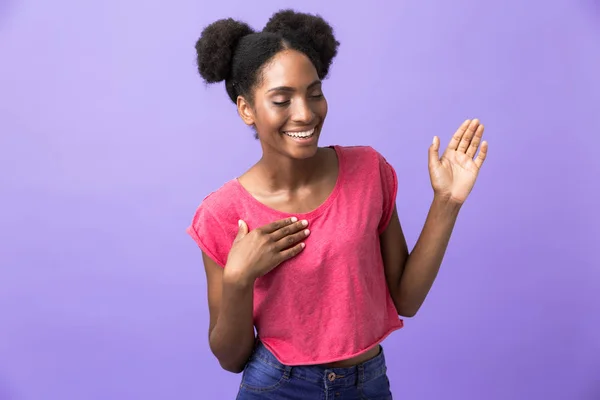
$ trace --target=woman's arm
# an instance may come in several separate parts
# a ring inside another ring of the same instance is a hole
[[[220,267],[203,252],[203,259],[207,278],[208,300],[210,317],[209,330],[209,342],[211,350],[218,360],[223,369],[235,373],[239,373],[243,371],[245,365],[253,350],[255,341],[253,321],[253,283],[240,277],[230,276],[224,272],[224,268]]]
[[[432,286],[441,265],[454,226],[461,206],[435,196],[420,236],[412,252],[408,252],[406,241],[395,208],[390,223],[380,238],[386,278],[389,290],[399,315],[407,317],[411,317],[415,315],[423,303]]]
[[[242,372],[253,350],[255,342],[253,319],[253,289],[255,281],[285,261],[298,255],[304,248],[304,240],[308,234],[308,221],[299,221],[294,217],[273,222],[249,232],[247,224],[243,221],[239,221],[238,233],[229,252],[226,265],[223,269],[203,251],[203,257],[207,278],[208,298],[210,318],[209,333],[209,341],[211,350],[225,370],[236,373]]]
[[[482,141],[484,127],[478,119],[464,121],[454,134],[441,157],[439,153],[440,141],[436,135],[429,149],[429,171],[434,197],[422,231],[413,251],[409,254],[404,236],[401,229],[396,209],[387,228],[381,236],[381,244],[387,283],[398,313],[404,316],[414,316],[424,301],[437,275],[449,242],[460,208],[470,194],[487,155],[488,145],[486,141]]]

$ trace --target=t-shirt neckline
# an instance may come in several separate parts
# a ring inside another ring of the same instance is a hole
[[[338,175],[333,189],[325,201],[313,210],[303,213],[294,213],[284,212],[273,208],[259,201],[248,191],[242,185],[237,178],[233,178],[233,184],[244,198],[244,200],[249,201],[255,205],[270,213],[283,218],[290,216],[294,216],[300,219],[305,219],[314,218],[323,213],[331,204],[337,196],[341,188],[344,176],[344,161],[342,152],[340,146],[336,145],[328,146],[334,149],[338,160]]]

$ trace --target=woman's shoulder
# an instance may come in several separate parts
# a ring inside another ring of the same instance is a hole
[[[234,179],[227,182],[217,189],[205,196],[196,209],[191,222],[187,229],[188,233],[205,253],[219,265],[224,266],[226,261],[227,254],[237,231],[237,222],[236,203],[235,199],[239,197],[236,185],[237,181]]]
[[[231,179],[219,187],[206,194],[198,206],[198,209],[202,209],[214,214],[218,214],[224,212],[229,208],[233,207],[235,203],[233,200],[238,196],[237,179]]]
[[[345,176],[349,178],[347,181],[363,187],[377,187],[381,188],[385,191],[396,192],[398,183],[396,171],[383,154],[371,146],[365,145],[357,145],[353,146],[336,146],[341,157]]]
[[[371,161],[377,162],[384,158],[381,152],[376,149],[372,146],[368,145],[335,145],[334,148],[338,149],[338,153],[341,153],[346,161],[352,162],[356,162]]]
[[[343,160],[344,168],[352,173],[356,173],[360,172],[369,174],[377,171],[383,168],[388,168],[390,167],[382,153],[371,146],[367,145],[353,145],[351,146],[335,146]]]

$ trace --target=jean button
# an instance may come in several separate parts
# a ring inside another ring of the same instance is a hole
[[[329,381],[333,382],[336,378],[336,374],[333,372],[332,372],[328,374],[328,377]]]

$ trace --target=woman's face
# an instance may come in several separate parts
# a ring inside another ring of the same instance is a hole
[[[238,101],[238,106],[241,114],[246,123],[254,125],[264,151],[276,152],[294,159],[304,159],[316,155],[320,133],[328,110],[327,102],[323,94],[320,81],[316,69],[308,57],[302,53],[294,50],[285,50],[280,52],[263,67],[258,85],[254,90],[254,106]]]

